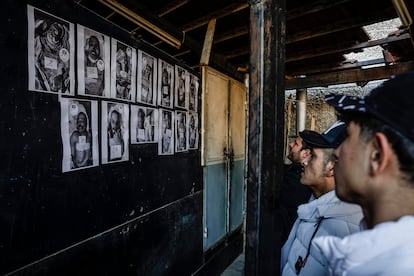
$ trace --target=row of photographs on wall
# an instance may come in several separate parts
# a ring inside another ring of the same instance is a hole
[[[175,153],[198,149],[199,139],[198,113],[192,111],[172,110],[125,103],[106,101],[101,101],[101,115],[98,114],[98,101],[60,97],[61,111],[61,133],[63,148],[62,172],[66,172],[98,166],[100,161],[104,164],[129,160],[129,144],[158,143],[158,155],[171,155]],[[99,155],[99,141],[100,139],[101,150]],[[99,122],[101,126],[101,133],[99,134]]]
[[[77,33],[77,95],[87,96],[142,103],[171,109],[175,107],[186,109],[192,111],[197,111],[199,83],[199,78],[181,66],[175,65],[137,49],[108,36],[78,24],[76,29]],[[28,5],[28,56],[29,90],[75,96],[75,25],[69,22],[38,9]]]

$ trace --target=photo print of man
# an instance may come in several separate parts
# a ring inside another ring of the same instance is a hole
[[[74,95],[74,61],[75,51],[74,24],[51,15],[29,5],[27,6],[28,18],[28,67],[29,77],[28,90],[55,93],[60,93],[68,95]]]
[[[175,111],[175,142],[176,148],[175,146],[175,151],[178,152],[186,151],[187,149],[187,137],[188,139],[187,130],[187,123],[186,125],[187,119],[187,113],[184,111]]]
[[[198,149],[199,137],[198,118],[198,113],[194,112],[188,112],[187,115],[187,121],[188,145],[188,149]]]
[[[174,112],[169,110],[163,109],[159,109],[159,133],[158,154],[161,155],[170,155],[174,154],[174,118]]]
[[[199,82],[199,78],[196,76],[192,74],[189,74],[189,110],[197,112],[198,110],[198,96]]]
[[[175,106],[178,107],[188,109],[189,86],[189,72],[182,67],[177,65],[175,65],[175,74],[176,78],[175,89]]]
[[[131,105],[131,122],[130,126],[131,136],[131,144],[153,143],[158,142],[158,110],[154,108],[147,107],[135,105]]]
[[[102,101],[102,133],[101,137],[102,145],[102,164],[129,160],[129,108],[128,104],[110,102]]]
[[[99,165],[98,127],[98,106],[97,101],[92,101],[69,98],[60,98],[61,110],[61,132],[63,148],[62,172],[65,172],[93,167]]]
[[[110,93],[110,40],[109,36],[104,35],[78,24],[77,31],[78,38],[77,42],[78,64],[78,95],[85,95],[109,98]]]
[[[117,99],[131,101],[135,101],[136,77],[136,49],[124,44],[117,40],[112,38],[111,42],[111,97]]]
[[[143,103],[155,106],[157,102],[156,103],[157,95],[157,59],[141,50],[138,50],[138,62],[137,91],[137,95],[136,102]]]
[[[158,105],[163,107],[172,108],[173,106],[173,99],[174,77],[174,66],[168,63],[163,60],[159,59],[158,72]]]

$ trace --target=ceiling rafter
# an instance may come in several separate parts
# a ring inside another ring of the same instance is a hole
[[[249,34],[249,30],[248,26],[243,26],[238,28],[219,34],[221,35],[216,35],[214,40],[214,44],[218,44],[218,43],[222,42],[235,38]]]
[[[286,44],[288,44],[322,36],[353,28],[357,28],[361,27],[381,21],[385,21],[386,20],[391,19],[390,16],[382,14],[381,15],[375,14],[377,15],[370,15],[360,16],[360,17],[341,20],[315,28],[306,30],[300,33],[297,33],[288,37],[286,40]]]
[[[314,2],[308,5],[305,5],[295,9],[289,11],[287,15],[287,20],[295,19],[306,15],[322,11],[326,9],[341,5],[351,1],[352,0],[340,0],[336,1],[326,0],[322,0],[320,1]]]
[[[371,68],[365,69],[353,69],[335,72],[331,72],[320,74],[318,74],[303,78],[295,78],[286,80],[286,89],[292,89],[313,87],[317,87],[340,84],[386,79],[393,75],[408,71],[414,69],[414,61],[410,61],[391,65]]]
[[[376,40],[372,40],[365,42],[352,46],[342,47],[338,47],[333,49],[329,47],[313,49],[309,51],[303,52],[296,52],[294,56],[288,57],[286,58],[286,62],[290,62],[313,58],[325,55],[339,53],[346,53],[355,52],[367,48],[377,46],[381,46],[404,40],[410,40],[410,34],[406,33],[396,37],[388,37]]]
[[[158,13],[158,16],[161,17],[162,17],[172,12],[190,2],[192,0],[177,0],[163,7],[162,8]]]
[[[219,19],[234,13],[240,11],[249,7],[248,3],[246,1],[242,1],[242,2],[235,3],[220,9],[221,10],[216,10],[202,17],[197,20],[193,21],[182,26],[180,28],[183,32],[187,32],[208,24],[208,23],[212,18]]]

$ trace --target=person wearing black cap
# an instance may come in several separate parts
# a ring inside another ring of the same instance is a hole
[[[297,217],[297,207],[302,204],[308,202],[311,195],[311,191],[310,188],[301,184],[300,180],[302,169],[302,164],[310,157],[311,149],[303,140],[299,135],[295,139],[288,144],[289,148],[288,158],[291,162],[291,164],[284,164],[284,181],[281,188],[281,193],[283,196],[281,199],[281,204],[279,220],[282,221],[282,225],[281,244],[283,245],[287,239],[290,231]]]
[[[364,211],[365,230],[342,239],[329,236],[314,239],[314,245],[319,248],[329,261],[330,270],[332,275],[413,275],[414,268],[414,122],[414,71],[395,76],[386,81],[363,98],[335,95],[326,96],[326,101],[337,109],[341,118],[347,125],[347,137],[335,152],[338,162],[335,169],[336,187],[337,196],[345,201],[359,204]]]
[[[312,240],[317,237],[327,235],[333,235],[339,237],[343,237],[354,232],[359,231],[359,225],[363,216],[361,209],[358,205],[346,203],[338,199],[335,194],[334,166],[337,160],[333,154],[334,148],[340,144],[345,137],[345,124],[342,122],[336,122],[321,134],[310,130],[305,130],[299,133],[302,138],[311,149],[311,157],[305,162],[303,171],[301,175],[301,183],[312,190],[312,196],[308,203],[298,206],[298,217],[293,226],[288,239],[282,249],[281,264],[281,273],[283,276],[290,275],[327,275],[328,271],[327,260],[318,249],[312,246]]]

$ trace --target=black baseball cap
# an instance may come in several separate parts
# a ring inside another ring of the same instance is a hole
[[[321,148],[337,148],[343,141],[346,137],[346,126],[344,122],[340,121],[336,121],[335,123],[328,128],[321,134],[315,131],[309,130],[300,131],[299,135],[310,147]]]
[[[373,89],[370,93],[363,98],[352,96],[336,95],[332,94],[325,96],[325,101],[336,108],[339,112],[344,111],[353,111],[357,112],[368,113],[385,123],[405,136],[409,139],[414,142],[414,94],[414,71],[409,71],[404,73],[394,76],[377,87]]]

